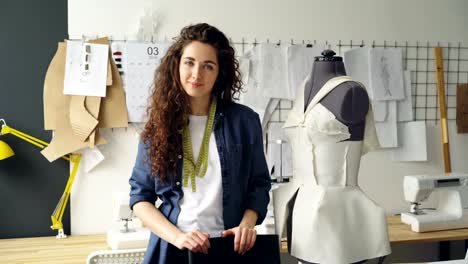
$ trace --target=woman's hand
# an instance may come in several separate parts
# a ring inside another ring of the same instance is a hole
[[[197,230],[185,233],[181,232],[176,236],[174,245],[181,250],[186,248],[187,249],[193,252],[202,252],[205,254],[209,253],[208,252],[209,247],[210,249],[209,235],[208,233],[204,233]]]
[[[247,225],[242,225],[242,224],[237,227],[223,231],[222,236],[223,237],[230,236],[228,235],[233,235],[235,236],[234,241],[234,251],[237,252],[242,255],[253,247],[255,243],[256,239],[256,231],[254,227],[251,227]]]

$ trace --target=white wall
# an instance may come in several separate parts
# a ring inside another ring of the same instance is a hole
[[[146,7],[158,10],[161,18],[159,36],[162,38],[175,36],[184,25],[197,22],[207,22],[217,26],[235,41],[243,37],[249,40],[284,39],[350,40],[430,40],[467,41],[468,37],[466,33],[468,2],[464,0],[357,0],[352,1],[338,0],[321,1],[317,0],[238,0],[234,1],[218,0],[199,0],[195,1],[177,0],[112,0],[93,1],[89,0],[68,0],[69,15],[69,38],[79,38],[83,35],[111,35],[115,38],[134,38],[139,24],[139,19]]]
[[[106,233],[113,222],[112,215],[112,196],[113,192],[129,192],[129,187],[128,180],[131,174],[137,151],[138,135],[133,127],[126,129],[106,129],[100,130],[103,136],[109,143],[98,147],[105,157],[104,161],[88,173],[85,173],[85,156],[82,160],[76,177],[74,183],[70,199],[71,232],[73,235],[84,234],[95,234]]]
[[[209,0],[192,1],[174,0],[151,1],[145,0],[103,0],[99,1],[83,0],[69,0],[69,38],[79,38],[83,35],[92,36],[110,36],[114,39],[134,39],[138,30],[139,20],[144,13],[144,8],[152,8],[158,11],[160,18],[160,27],[156,39],[170,38],[177,35],[181,28],[187,24],[199,22],[208,22],[219,28],[235,41],[250,41],[305,40],[356,40],[439,41],[468,42],[468,35],[465,28],[468,23],[468,0],[362,0],[358,1],[334,0],[325,1],[315,0],[241,0],[231,1]],[[110,143],[102,147],[107,159],[90,173],[86,174],[79,171],[71,199],[72,234],[104,233],[111,223],[110,197],[113,190],[125,191],[129,188],[127,183],[135,157],[137,139],[133,130],[116,129],[112,134],[109,130],[104,134]],[[365,156],[361,164],[360,183],[364,190],[390,213],[395,213],[407,210],[408,206],[403,200],[402,185],[402,177],[408,174],[439,173],[443,172],[443,165],[440,141],[440,129],[433,125],[428,125],[427,133],[429,162],[407,163],[392,163],[389,151],[374,152]],[[462,159],[468,155],[468,135],[455,135],[455,124],[450,122],[450,135],[453,170],[468,172],[468,163]]]
[[[444,170],[440,127],[436,125],[427,123],[427,140],[428,162],[391,162],[391,151],[386,150],[371,152],[363,157],[360,169],[359,179],[359,183],[364,191],[377,202],[386,209],[387,213],[398,213],[409,210],[409,203],[404,201],[403,192],[403,175],[433,174],[442,174]],[[466,159],[468,152],[468,134],[457,134],[455,122],[449,121],[449,133],[452,171],[468,173],[468,166]]]

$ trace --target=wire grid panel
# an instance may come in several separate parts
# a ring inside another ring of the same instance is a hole
[[[447,118],[454,121],[456,117],[456,85],[468,82],[468,45],[459,42],[455,43],[447,42],[404,42],[404,43],[384,41],[380,42],[373,41],[369,43],[349,41],[345,43],[340,41],[337,45],[338,53],[342,54],[347,50],[359,47],[368,47],[401,48],[403,51],[405,69],[411,71],[411,79],[413,108],[415,114],[414,119],[416,120],[437,122],[439,119],[437,84],[434,47],[441,47],[443,52],[445,89],[447,112]]]
[[[468,83],[468,46],[466,43],[415,41],[416,42],[400,41],[352,41],[354,40],[333,42],[327,41],[315,41],[306,40],[296,41],[292,40],[284,41],[270,41],[268,39],[264,42],[281,44],[286,43],[294,45],[300,44],[323,45],[334,50],[338,55],[343,56],[345,51],[356,48],[363,47],[401,48],[403,51],[404,69],[411,71],[411,82],[414,120],[438,123],[439,117],[436,73],[434,47],[442,47],[443,53],[445,88],[447,111],[447,116],[449,120],[455,120],[456,114],[456,88],[458,84]],[[292,102],[288,100],[281,100],[271,117],[270,122],[283,122],[287,119],[287,114],[292,107]],[[249,43],[243,39],[239,42],[233,41],[234,46],[238,55],[243,54],[252,47],[260,43],[257,39]]]

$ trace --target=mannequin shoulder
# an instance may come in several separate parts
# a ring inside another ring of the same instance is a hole
[[[361,84],[354,82],[346,82],[337,87],[337,88],[343,91],[343,96],[344,101],[355,104],[356,103],[368,105],[369,103],[369,99],[368,94],[366,90]],[[340,87],[343,85],[345,87]]]
[[[369,109],[369,98],[367,92],[364,87],[362,87],[359,83],[353,82],[348,82],[343,84],[349,86],[343,90],[345,90],[344,103],[342,111],[342,116],[344,120],[351,124],[360,122],[365,120],[365,117]]]
[[[341,84],[332,91],[328,96],[323,99],[323,104],[330,106],[331,110],[340,121],[346,124],[355,124],[364,121],[367,113],[369,109],[369,98],[367,92],[364,87],[360,84],[356,82],[346,82]]]

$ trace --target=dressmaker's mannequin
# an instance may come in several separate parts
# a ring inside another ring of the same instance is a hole
[[[367,260],[380,257],[380,261],[391,252],[387,231],[385,211],[365,194],[357,183],[361,157],[372,145],[372,133],[375,129],[366,89],[361,84],[353,81],[346,73],[342,58],[336,57],[334,51],[324,50],[322,56],[316,57],[311,75],[303,84],[294,104],[283,127],[292,147],[294,174],[289,184],[284,185],[274,191],[275,217],[278,235],[288,238],[289,253],[303,263],[325,263],[330,264],[361,263]]]
[[[346,82],[341,84],[334,89],[319,102],[333,113],[339,121],[348,126],[351,137],[349,140],[354,141],[362,140],[364,136],[365,118],[368,111],[369,99],[366,91],[358,84],[354,82]],[[314,62],[310,80],[305,86],[304,95],[304,106],[305,110],[313,98],[326,82],[333,77],[342,76],[346,76],[346,71],[341,57],[336,57],[332,50],[324,50],[322,53],[323,56],[316,57]]]

